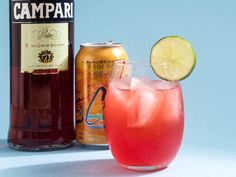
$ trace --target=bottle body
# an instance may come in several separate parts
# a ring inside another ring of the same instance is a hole
[[[74,29],[73,16],[68,17],[70,12],[72,16],[73,1],[69,0],[59,1],[42,1],[38,2],[33,0],[19,1],[11,1],[10,6],[11,13],[10,32],[11,36],[10,49],[10,107],[10,124],[8,138],[8,142],[11,147],[16,149],[33,151],[46,150],[65,148],[71,145],[74,138],[73,115],[73,57]],[[63,7],[67,6],[67,12],[70,6],[70,11],[64,20],[59,21],[60,17],[66,13]],[[56,9],[59,9],[56,15]]]

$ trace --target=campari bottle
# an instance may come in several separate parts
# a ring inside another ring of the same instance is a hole
[[[8,139],[9,146],[15,149],[30,151],[41,151],[65,148],[71,146],[74,138],[73,113],[73,54],[74,32],[74,0],[11,0],[10,3],[10,123]]]

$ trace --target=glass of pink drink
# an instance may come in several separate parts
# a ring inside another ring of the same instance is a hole
[[[114,157],[121,166],[128,169],[139,171],[152,171],[164,169],[170,164],[175,157],[181,144],[183,134],[184,122],[184,115],[183,98],[180,84],[177,82],[169,82],[161,80],[157,80],[157,76],[153,74],[150,65],[143,63],[134,63],[116,62],[113,67],[113,71],[107,93],[105,103],[105,128],[108,140],[109,146]],[[148,78],[155,78],[154,80]]]

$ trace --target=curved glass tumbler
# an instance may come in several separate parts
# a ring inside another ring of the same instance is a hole
[[[157,78],[152,71],[150,65],[142,62],[132,63],[122,61],[114,63],[113,71],[105,100],[105,128],[109,146],[114,157],[121,166],[128,169],[139,171],[152,171],[164,169],[170,164],[175,157],[178,151],[182,141],[184,125],[184,110],[181,86],[178,82],[170,82],[156,79]]]

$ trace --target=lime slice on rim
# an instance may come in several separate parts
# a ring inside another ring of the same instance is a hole
[[[176,36],[168,36],[161,39],[157,42],[154,45],[151,50],[151,53],[150,60],[153,71],[161,78],[165,80],[172,81],[179,81],[184,79],[190,75],[194,68],[196,63],[196,56],[193,49],[189,43],[184,39],[180,37]]]

